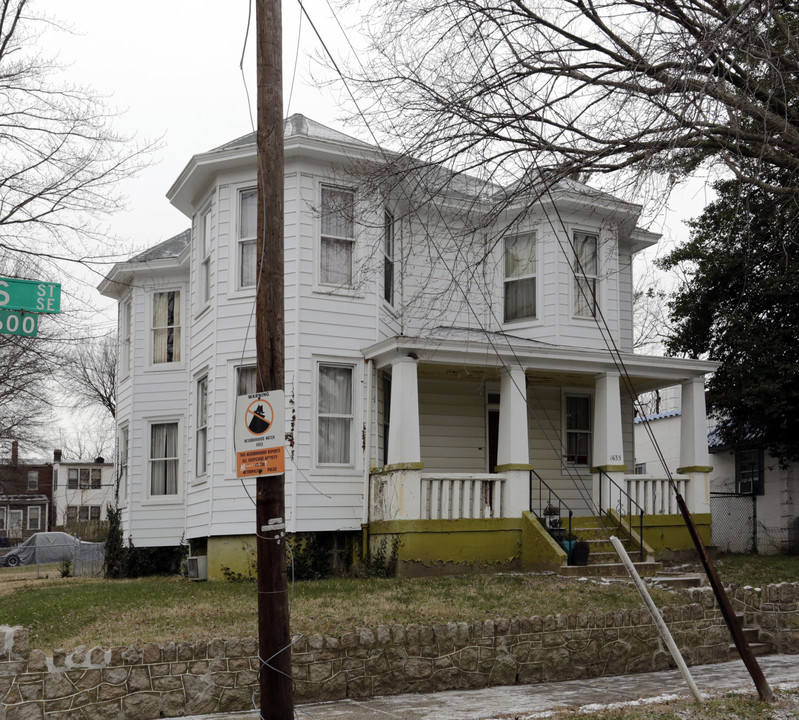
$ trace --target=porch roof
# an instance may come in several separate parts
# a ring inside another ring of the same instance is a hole
[[[423,336],[394,336],[362,349],[363,356],[378,368],[386,367],[399,358],[409,356],[419,360],[420,365],[439,366],[443,371],[447,368],[480,368],[498,371],[504,367],[522,367],[532,382],[551,385],[572,385],[577,378],[583,384],[593,384],[593,378],[598,374],[620,371],[622,363],[639,393],[667,386],[713,372],[718,366],[718,362],[621,353],[615,359],[608,350],[581,349],[557,345],[504,333],[454,327],[436,327]]]

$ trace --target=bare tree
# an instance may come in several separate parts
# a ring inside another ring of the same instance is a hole
[[[120,179],[128,177],[145,164],[150,147],[136,147],[110,130],[112,116],[98,96],[82,88],[59,84],[56,80],[58,66],[41,53],[38,43],[41,32],[53,23],[31,14],[28,0],[0,0],[0,195],[0,250],[6,255],[33,255],[42,260],[69,260],[89,264],[109,261],[97,251],[98,243],[105,241],[98,226],[100,216],[121,206],[114,187]]]
[[[370,127],[383,133],[378,139],[406,138],[405,156],[415,163],[440,163],[512,187],[511,197],[540,195],[556,182],[576,174],[612,175],[615,193],[632,186],[640,194],[642,180],[655,174],[673,183],[703,165],[722,167],[759,185],[769,185],[760,167],[778,167],[789,180],[777,190],[788,193],[799,192],[799,108],[795,100],[799,86],[799,15],[795,6],[782,0],[602,0],[372,0],[363,24],[371,39],[371,52],[364,64],[349,69],[348,78]]]
[[[61,371],[63,388],[69,402],[74,409],[101,408],[106,410],[115,419],[117,343],[116,335],[108,335],[97,339],[91,339],[76,345],[67,355],[66,361]]]

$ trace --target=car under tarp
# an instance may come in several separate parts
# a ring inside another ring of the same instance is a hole
[[[3,559],[6,565],[37,565],[60,562],[64,560],[70,560],[74,564],[101,565],[104,559],[105,543],[84,542],[67,533],[61,532],[43,532],[34,534],[17,547],[8,552]],[[19,562],[10,561],[12,557],[16,558]]]

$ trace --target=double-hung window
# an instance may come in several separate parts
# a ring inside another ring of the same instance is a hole
[[[202,215],[199,243],[199,258],[200,262],[199,285],[200,302],[204,307],[210,300],[211,287],[210,274],[211,224],[211,211],[210,209]]]
[[[102,486],[102,468],[91,468],[90,473],[90,485],[91,489],[100,489]]]
[[[27,530],[41,530],[41,520],[42,508],[38,506],[32,506],[28,508],[28,515]]]
[[[125,498],[127,490],[129,434],[129,430],[127,426],[121,426],[119,433],[118,458],[118,465],[116,469],[117,474],[118,492],[119,498]]]
[[[0,531],[6,531],[6,507],[0,507]]]
[[[254,287],[256,283],[257,257],[257,189],[253,188],[239,192],[238,252],[238,285],[239,289]]]
[[[39,471],[28,471],[27,478],[27,489],[30,491],[39,489]]]
[[[764,455],[762,449],[754,448],[752,449],[737,450],[735,454],[735,467],[736,493],[752,495],[764,495]]]
[[[384,215],[383,251],[384,259],[383,277],[384,281],[383,290],[383,297],[386,302],[393,306],[394,304],[395,280],[395,239],[394,216],[386,209]]]
[[[567,464],[586,466],[590,465],[590,453],[592,433],[591,428],[591,397],[587,395],[565,395],[565,440],[566,460]]]
[[[68,489],[78,489],[78,478],[79,474],[77,468],[68,468]]]
[[[354,192],[348,189],[335,187],[323,186],[321,190],[321,240],[320,263],[320,284],[348,287],[353,286],[354,240]]]
[[[154,364],[165,363],[176,363],[181,361],[181,332],[180,291],[173,290],[153,293],[152,340],[152,360]]]
[[[237,377],[236,381],[237,395],[248,395],[256,393],[257,370],[255,365],[237,366]]]
[[[596,234],[575,231],[573,235],[574,254],[574,313],[575,317],[591,318],[596,317],[597,301],[598,253],[598,238]]]
[[[208,381],[207,376],[204,376],[197,381],[197,403],[196,426],[196,475],[201,476],[205,475],[207,471],[207,387]]]
[[[155,423],[150,426],[150,455],[149,459],[150,473],[150,496],[174,495],[178,494],[178,422],[167,422],[165,423]]]
[[[78,506],[72,505],[68,505],[66,511],[66,524],[68,525],[76,523],[78,520]]]
[[[536,234],[531,232],[507,238],[504,243],[505,257],[504,304],[504,322],[523,319],[534,319],[536,315]]]
[[[131,299],[123,301],[120,305],[119,318],[120,330],[119,334],[120,352],[120,374],[121,378],[129,377],[131,364]]]
[[[319,464],[352,465],[352,434],[354,420],[353,411],[353,366],[330,364],[320,364],[318,379],[318,437],[317,458]]]

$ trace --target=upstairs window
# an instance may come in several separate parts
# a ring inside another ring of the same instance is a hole
[[[210,301],[211,286],[210,288],[210,261],[211,239],[211,210],[209,209],[203,216],[200,231],[199,254],[200,265],[199,268],[199,290],[200,302],[204,305]]]
[[[319,364],[318,408],[318,464],[352,465],[352,461],[353,393],[353,366]]]
[[[354,191],[346,189],[333,187],[321,187],[321,238],[320,283],[342,287],[351,287],[353,283],[354,237]]]
[[[90,468],[90,489],[100,489],[102,486],[102,472],[101,468]]]
[[[536,315],[536,238],[535,233],[528,233],[505,239],[504,319],[505,322],[523,319],[534,319]]]
[[[589,318],[596,318],[596,303],[598,264],[598,236],[594,234],[575,231],[573,237],[575,255],[574,264],[574,313],[576,317]]]
[[[68,468],[68,489],[78,489],[78,468]]]
[[[151,437],[149,462],[150,468],[150,496],[176,495],[178,491],[178,423],[174,422],[152,424],[150,430]]]
[[[129,299],[122,302],[120,306],[119,322],[120,354],[120,374],[122,378],[128,377],[130,373],[131,361],[131,332],[132,328],[131,319],[131,302]]]
[[[197,385],[196,452],[196,475],[201,476],[206,475],[207,469],[207,375],[198,380]]]
[[[238,278],[238,285],[240,289],[256,286],[257,254],[257,189],[253,188],[242,191],[239,195],[238,251],[238,261],[239,265]]]
[[[591,398],[587,395],[566,395],[565,400],[566,411],[565,422],[565,434],[566,462],[570,464],[584,466],[590,465],[591,432]]]
[[[39,490],[39,471],[28,471],[27,478],[27,490]]]
[[[153,307],[152,328],[153,364],[180,362],[181,356],[180,295],[180,291],[155,292],[153,296]]]
[[[384,258],[383,287],[383,297],[386,302],[394,306],[395,267],[394,257],[395,253],[395,241],[394,216],[386,209],[384,216],[383,251]]]

